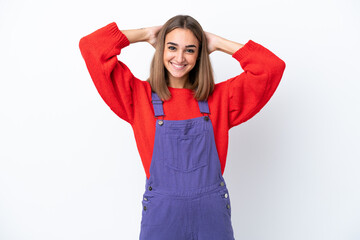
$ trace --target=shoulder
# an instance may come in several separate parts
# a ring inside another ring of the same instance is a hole
[[[225,82],[216,83],[214,87],[214,89],[210,96],[209,95],[208,101],[211,102],[223,101],[225,97],[226,99],[228,95],[228,86],[227,81],[223,81]]]
[[[133,83],[132,89],[135,99],[137,99],[145,97],[149,99],[151,99],[151,86],[149,82],[145,80],[141,80],[135,77]]]
[[[221,94],[220,95],[227,91],[228,85],[228,79],[227,81],[219,82],[221,83],[216,83],[213,91],[212,95],[217,95]]]

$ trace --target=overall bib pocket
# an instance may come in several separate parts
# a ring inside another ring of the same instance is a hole
[[[164,154],[164,164],[171,169],[183,172],[190,172],[202,167],[208,165],[209,155],[209,138],[207,135],[207,131],[202,132],[194,134],[166,134],[163,140]]]

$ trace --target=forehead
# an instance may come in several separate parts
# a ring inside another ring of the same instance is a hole
[[[199,43],[197,39],[193,33],[188,29],[176,28],[167,34],[165,38],[165,44],[167,44],[169,42],[178,43],[176,44],[183,45],[198,45]]]

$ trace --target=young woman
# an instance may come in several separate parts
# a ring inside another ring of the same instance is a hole
[[[273,94],[279,83],[285,68],[285,63],[270,51],[251,40],[244,45],[204,31],[196,20],[189,16],[179,15],[170,19],[162,26],[120,31],[114,22],[80,39],[80,49],[96,88],[107,105],[121,118],[131,124],[146,175],[146,184],[142,202],[142,215],[140,239],[145,240],[229,240],[234,239],[231,221],[231,209],[229,195],[223,176],[226,160],[229,129],[246,121],[255,115],[267,102]],[[130,44],[145,41],[156,47],[155,53],[151,65],[150,76],[147,81],[142,81],[135,77],[123,62],[118,61],[117,57],[122,49]],[[217,84],[214,83],[209,54],[217,49],[231,55],[241,64],[244,72],[237,76]]]

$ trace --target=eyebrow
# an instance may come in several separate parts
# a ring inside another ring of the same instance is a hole
[[[186,48],[192,48],[190,47],[196,48],[196,45],[187,45]],[[180,46],[178,44],[171,42],[166,43],[168,44],[178,46]]]

